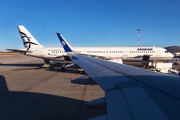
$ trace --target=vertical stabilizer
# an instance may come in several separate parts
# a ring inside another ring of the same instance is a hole
[[[64,49],[68,56],[76,56],[75,50],[74,52],[72,49],[72,48],[68,43],[63,37],[60,33],[57,33],[57,35]]]
[[[38,43],[36,39],[32,36],[24,26],[20,25],[18,26],[17,26],[22,40],[25,47],[25,49],[26,47],[28,51],[30,48],[44,47]]]
[[[72,48],[68,43],[63,37],[60,33],[57,33],[57,35],[63,47],[66,52],[73,52],[72,49]]]

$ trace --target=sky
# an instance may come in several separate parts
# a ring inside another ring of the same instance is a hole
[[[17,28],[17,25],[23,25],[34,37],[40,44],[46,47],[61,47],[61,45],[56,34],[57,32],[62,34],[62,35],[69,43],[73,47],[92,47],[96,46],[101,47],[103,46],[108,47],[136,47],[138,44],[138,33],[137,29],[140,29],[140,47],[148,47],[154,46],[159,47],[176,46],[180,46],[180,0],[0,0],[0,51],[5,51],[5,49],[15,49],[24,48],[24,47]]]

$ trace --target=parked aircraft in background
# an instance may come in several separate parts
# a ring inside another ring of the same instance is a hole
[[[119,119],[128,120],[180,120],[180,113],[179,115],[180,108],[180,82],[179,78],[170,76],[138,68],[122,64],[120,64],[82,55],[75,53],[64,38],[59,34],[57,34],[61,42],[61,43],[71,60],[86,72],[87,75],[73,80],[70,82],[78,84],[98,84],[105,92],[105,97],[85,103],[86,106],[97,108],[107,108],[107,114],[91,119],[93,120],[121,120]]]
[[[160,60],[169,60],[173,58],[173,55],[166,50],[166,49],[158,47],[73,47],[73,50],[77,52],[75,53],[87,55],[89,56],[103,59],[108,60],[119,63],[122,63],[122,61],[141,61],[143,56],[145,55],[149,55],[150,57],[150,61],[153,60],[157,61]],[[28,31],[25,27],[20,25],[19,27],[18,25],[19,32],[22,39],[23,43],[25,47],[24,49],[6,49],[11,51],[23,53],[25,55],[36,57],[44,59],[44,66],[47,67],[50,65],[50,60],[55,60],[69,62],[70,59],[69,58],[62,47],[45,47],[38,43],[38,42]]]

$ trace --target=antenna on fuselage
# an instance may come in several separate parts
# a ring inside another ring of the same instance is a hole
[[[138,47],[139,47],[140,35],[140,29],[137,29],[138,33]]]

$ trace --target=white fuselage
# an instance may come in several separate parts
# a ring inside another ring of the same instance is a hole
[[[145,55],[150,55],[150,60],[156,61],[163,60],[169,60],[173,58],[174,57],[171,53],[167,52],[167,50],[163,48],[157,47],[73,47],[73,50],[77,52],[77,53],[90,55],[108,57],[115,58],[119,58],[123,60],[124,61],[141,61],[144,54]],[[64,56],[67,56],[63,48],[61,47],[39,47],[35,48],[31,48],[30,51],[32,52],[28,53],[27,54],[27,55],[41,58],[45,59],[58,60],[62,60],[63,55]]]

